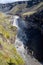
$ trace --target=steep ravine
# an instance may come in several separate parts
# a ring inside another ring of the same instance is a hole
[[[25,23],[25,21],[24,21],[18,16],[14,16],[14,19],[13,26],[16,26],[18,31],[17,34],[15,42],[15,46],[17,50],[25,61],[26,63],[26,65],[41,65],[36,59],[28,54],[27,55],[27,51],[24,47],[24,43],[25,44],[25,46],[28,41],[28,37],[26,33],[25,33],[27,29],[27,27]]]

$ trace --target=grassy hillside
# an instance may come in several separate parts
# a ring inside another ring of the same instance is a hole
[[[26,8],[26,4],[18,4],[12,8],[8,13],[13,14],[13,15],[18,13],[19,15],[21,13],[24,8]]]
[[[11,23],[11,19],[10,21],[11,17],[12,16],[8,16],[2,13],[0,13],[0,65],[24,65],[24,61],[23,60],[20,56],[16,50],[15,46],[14,45],[16,35],[17,31],[17,28],[12,26]]]
[[[6,13],[9,13],[13,15],[16,14],[21,14],[22,18],[24,16],[30,15],[29,16],[33,14],[42,9],[43,9],[43,2],[41,2],[37,4],[32,6],[33,7],[27,7],[27,5],[25,4],[19,4],[15,6],[8,12]]]
[[[28,15],[29,16],[37,12],[38,11],[39,11],[43,9],[43,2],[40,2],[40,3],[29,8],[25,8],[28,10],[24,12],[23,11],[22,16],[27,16]]]

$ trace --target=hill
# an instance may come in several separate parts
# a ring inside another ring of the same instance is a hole
[[[0,65],[24,65],[24,61],[23,60],[19,54],[16,50],[15,46],[14,45],[15,40],[17,31],[17,28],[12,26],[11,23],[11,19],[10,21],[11,17],[11,16],[8,15],[8,16],[5,14],[1,12],[0,15]]]
[[[33,6],[29,8],[24,9],[23,16],[27,15],[31,15],[41,10],[43,10],[43,2],[42,2],[38,3],[38,4]]]
[[[38,11],[43,9],[43,2],[41,2],[36,5],[30,6],[32,7],[27,7],[27,4],[19,4],[15,6],[9,11],[8,10],[7,14],[13,15],[17,14],[23,16],[21,17],[28,15],[30,16],[31,15],[37,12]]]
[[[28,1],[20,1],[9,3],[0,3],[0,11],[4,12],[8,12],[9,11],[14,7],[17,5],[22,4],[27,4],[27,7],[31,7],[41,2],[43,2],[43,0],[30,0]]]

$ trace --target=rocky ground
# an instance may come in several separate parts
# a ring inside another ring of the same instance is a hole
[[[43,65],[39,62],[37,61],[39,60],[37,60],[29,54],[27,54],[27,50],[25,50],[23,45],[21,41],[20,40],[16,38],[15,45],[16,48],[19,53],[25,61],[26,63],[26,65]]]

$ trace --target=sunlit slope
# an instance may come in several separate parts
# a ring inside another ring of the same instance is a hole
[[[17,31],[17,28],[16,27],[12,27],[11,22],[11,20],[8,20],[11,18],[6,15],[2,13],[0,13],[0,65],[24,65],[24,61],[23,60],[20,56],[16,50],[15,46],[14,45],[16,35]]]
[[[21,16],[29,15],[29,16],[37,12],[38,11],[43,9],[43,2],[40,2],[40,3],[29,8],[27,9],[26,7],[27,10],[21,14],[23,15]],[[24,8],[24,10],[25,10],[25,9]]]
[[[20,14],[25,7],[26,9],[26,4],[18,4],[15,6],[8,12],[6,12],[14,15],[15,14]]]
[[[10,65],[7,63],[11,63],[17,65],[24,65],[24,62],[17,52],[16,49],[13,44],[8,44],[7,42],[3,42],[1,39],[0,44],[1,48],[0,49],[0,65]]]
[[[37,4],[32,6],[33,7],[27,7],[27,5],[25,4],[19,4],[15,6],[8,12],[6,12],[13,15],[16,14],[21,14],[22,16],[29,15],[29,16],[33,14],[42,9],[43,9],[43,2],[41,2]]]

